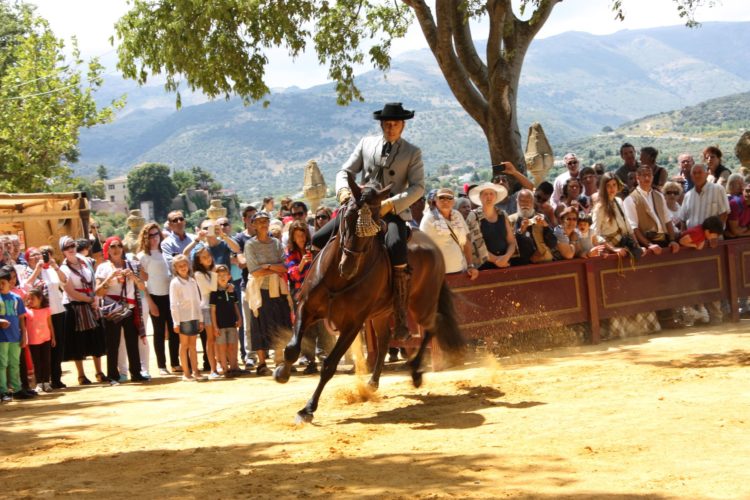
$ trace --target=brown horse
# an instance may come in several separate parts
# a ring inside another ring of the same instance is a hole
[[[311,422],[320,397],[326,384],[333,375],[340,360],[366,321],[372,318],[378,327],[379,342],[378,361],[370,383],[376,388],[390,337],[390,328],[385,327],[392,312],[391,267],[386,249],[378,237],[380,225],[379,213],[381,201],[388,196],[388,187],[382,190],[369,186],[360,189],[350,175],[349,184],[352,195],[350,200],[339,215],[339,230],[315,259],[300,291],[293,337],[284,352],[284,360],[275,370],[274,377],[280,384],[288,381],[293,363],[299,358],[302,337],[308,328],[316,322],[327,318],[339,330],[339,337],[333,349],[323,363],[319,384],[305,407],[298,412],[297,421]],[[427,344],[434,334],[444,350],[455,352],[464,349],[465,343],[456,322],[451,293],[445,282],[445,267],[442,255],[430,238],[416,231],[408,244],[408,262],[412,271],[409,310],[411,316],[424,330],[423,340],[414,358],[408,362],[414,385],[418,388],[422,381],[421,361]]]

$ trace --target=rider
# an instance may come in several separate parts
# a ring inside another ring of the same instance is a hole
[[[420,149],[401,137],[406,120],[413,118],[414,111],[404,110],[401,103],[386,103],[382,109],[373,113],[374,119],[379,120],[382,134],[365,137],[360,141],[352,154],[337,175],[336,182],[337,199],[341,205],[345,204],[351,196],[348,186],[347,173],[354,175],[362,171],[362,183],[376,182],[383,186],[391,185],[390,197],[381,203],[380,215],[387,225],[385,242],[393,268],[393,304],[396,326],[394,332],[395,339],[408,339],[407,315],[410,284],[407,262],[407,232],[406,221],[411,220],[410,206],[424,195],[424,169]],[[317,231],[313,239],[313,246],[322,248],[336,228],[337,221],[333,220]]]

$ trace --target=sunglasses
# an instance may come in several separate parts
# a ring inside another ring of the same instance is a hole
[[[295,217],[299,217],[307,215],[304,213],[306,212],[292,212],[292,216]]]
[[[678,196],[679,194],[679,192],[677,191],[665,191],[665,194],[668,195],[673,195]]]
[[[580,162],[576,161],[570,161],[572,162],[568,162],[567,165],[576,165]]]
[[[331,218],[327,215],[318,215],[314,218],[316,218],[316,220],[327,220]]]
[[[447,195],[440,195],[442,196],[438,196],[437,199],[443,201],[451,201],[455,198],[453,196]]]
[[[153,238],[161,236],[160,235],[160,233],[156,232],[158,233],[149,233],[148,236],[149,238]]]
[[[116,248],[122,248],[124,247],[120,244],[112,244],[108,247],[111,249]]]
[[[185,221],[185,218],[183,217],[176,217],[170,220],[171,223],[176,223]]]
[[[75,249],[76,247],[76,245],[74,244],[70,245],[67,245],[63,247],[63,251],[66,251],[71,249]]]
[[[225,222],[225,223],[218,224],[223,227],[227,227],[231,225],[230,224],[229,222]]]

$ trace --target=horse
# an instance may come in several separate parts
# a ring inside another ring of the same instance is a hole
[[[380,214],[381,201],[388,197],[390,186],[380,190],[374,186],[359,187],[349,174],[348,179],[351,196],[349,202],[341,208],[338,231],[316,257],[300,290],[292,338],[284,350],[284,359],[274,371],[275,381],[286,384],[290,376],[292,365],[299,357],[303,335],[310,325],[327,318],[339,331],[338,340],[323,364],[318,385],[306,406],[297,413],[297,422],[311,422],[324,387],[334,374],[340,360],[366,321],[373,320],[378,337],[378,358],[370,383],[376,390],[391,334],[388,325],[392,311],[391,266],[387,251],[378,236],[382,229]],[[409,299],[409,314],[425,332],[421,344],[416,354],[407,364],[410,369],[413,385],[418,388],[422,382],[422,358],[429,341],[434,335],[442,348],[450,353],[460,352],[465,348],[465,342],[457,323],[453,302],[453,296],[445,281],[445,265],[441,252],[430,238],[416,230],[408,243],[408,262],[411,269],[411,287]]]

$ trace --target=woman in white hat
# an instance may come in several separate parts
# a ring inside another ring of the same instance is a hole
[[[495,205],[505,199],[508,194],[507,189],[503,186],[489,182],[485,182],[474,187],[468,193],[469,199],[476,205],[481,205],[469,214],[466,221],[470,231],[472,246],[473,264],[481,270],[485,269],[509,267],[517,246],[513,230],[504,211],[497,209]]]

